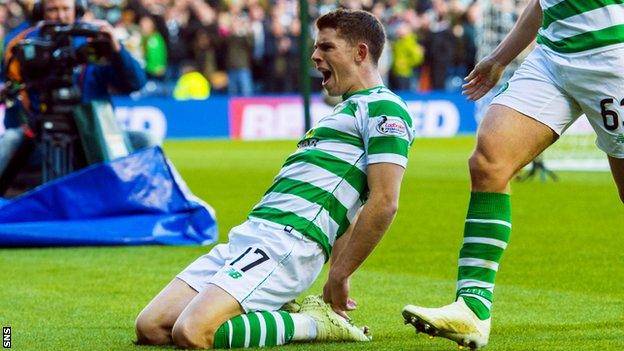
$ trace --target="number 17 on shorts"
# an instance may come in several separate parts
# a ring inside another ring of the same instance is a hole
[[[259,247],[252,246],[247,248],[228,262],[216,273],[211,282],[219,286],[235,297],[240,303],[253,292],[256,288],[270,277],[279,263],[275,259],[271,258],[266,249]]]
[[[239,256],[229,263],[228,275],[233,278],[238,279],[242,277],[244,273],[260,265],[265,262],[270,260],[270,259],[266,252],[260,248],[249,247]],[[240,264],[241,261],[245,263]]]

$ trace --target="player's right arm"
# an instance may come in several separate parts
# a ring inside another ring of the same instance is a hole
[[[515,58],[535,39],[542,22],[542,10],[538,0],[531,0],[521,15],[511,31],[492,53],[479,62],[473,70],[465,79],[467,82],[463,87],[463,94],[467,96],[470,100],[476,100],[485,95],[488,91],[494,87],[500,78],[506,66]]]

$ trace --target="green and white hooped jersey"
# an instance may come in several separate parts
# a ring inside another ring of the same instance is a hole
[[[271,186],[249,215],[250,219],[257,218],[284,225],[287,231],[294,230],[319,243],[329,258],[334,241],[345,232],[359,209],[366,200],[368,194],[367,177],[367,165],[377,163],[394,163],[406,168],[408,149],[414,138],[413,124],[404,102],[387,88],[380,86],[343,96],[344,101],[335,107],[332,114],[325,117],[298,142],[298,150],[289,156]]]
[[[543,16],[542,26],[538,33],[537,39],[538,43],[560,53],[575,53],[624,43],[624,0],[540,0]]]

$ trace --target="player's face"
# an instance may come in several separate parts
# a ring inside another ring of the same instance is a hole
[[[319,31],[314,47],[314,51],[312,57],[316,67],[323,75],[323,86],[331,96],[335,96],[345,94],[351,90],[356,75],[354,57],[355,48],[345,40],[339,37],[337,31],[331,28],[325,28]]]
[[[60,22],[66,24],[73,24],[75,20],[75,0],[44,0],[42,4],[43,4],[43,9],[44,19],[47,21],[51,21]]]

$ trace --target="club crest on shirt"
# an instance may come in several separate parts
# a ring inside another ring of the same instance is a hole
[[[407,135],[407,129],[403,120],[397,117],[380,116],[382,117],[376,128],[378,132],[384,135],[391,136],[397,136],[399,137]]]

